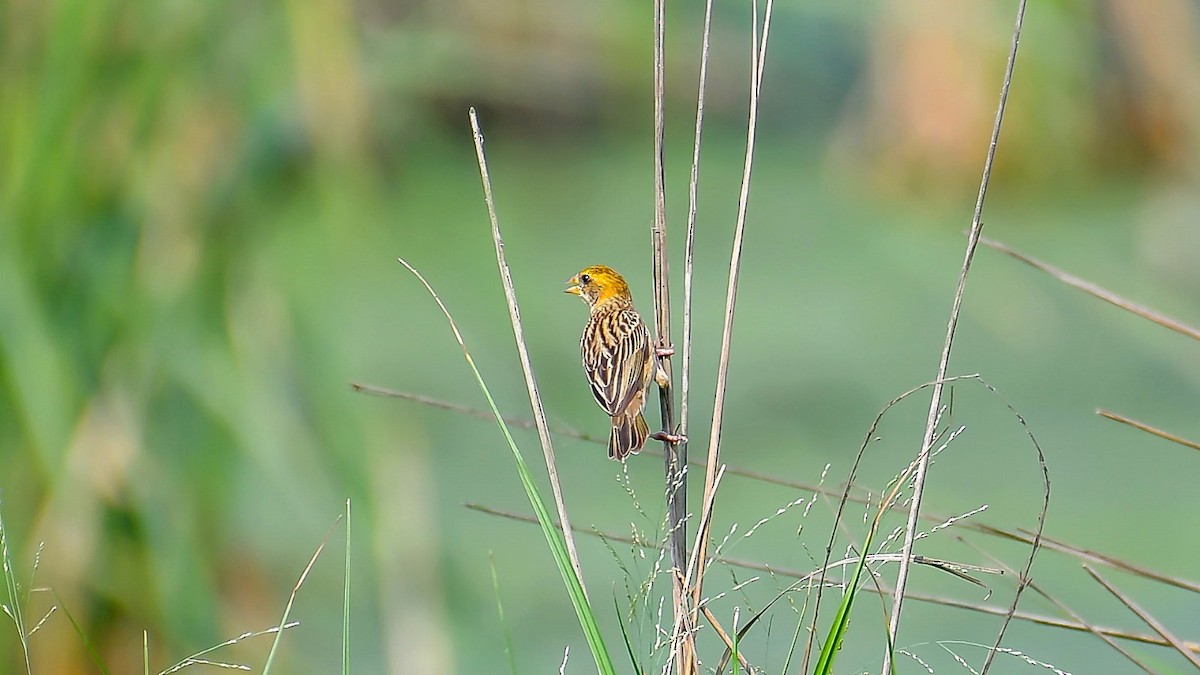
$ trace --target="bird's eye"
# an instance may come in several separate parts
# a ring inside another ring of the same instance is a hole
[[[579,278],[581,284],[586,284],[591,282],[591,276],[588,274],[581,274]]]

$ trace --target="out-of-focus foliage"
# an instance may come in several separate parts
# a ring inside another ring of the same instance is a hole
[[[452,414],[351,394],[348,381],[366,381],[478,405],[477,394],[429,301],[393,261],[400,254],[425,271],[465,327],[467,341],[510,415],[527,415],[489,242],[464,112],[480,107],[514,274],[551,416],[595,434],[604,429],[577,371],[575,350],[584,310],[560,294],[560,281],[585,264],[604,262],[624,271],[649,307],[650,121],[650,10],[644,3],[431,1],[11,0],[0,3],[0,499],[18,577],[27,581],[39,542],[45,542],[34,584],[29,616],[65,606],[114,673],[140,669],[142,631],[148,631],[155,673],[190,653],[277,621],[291,586],[349,496],[356,504],[352,651],[357,672],[486,673],[504,657],[486,557],[494,549],[518,665],[535,673],[585,653],[535,530],[463,511],[464,500],[521,508],[520,487],[493,428]],[[777,3],[730,393],[729,460],[813,482],[827,461],[834,482],[869,419],[890,396],[930,378],[992,115],[1012,23],[1013,3],[886,0],[870,3]],[[1093,279],[1194,320],[1200,249],[1198,8],[1184,0],[1031,3],[987,219],[989,230]],[[1194,459],[1091,419],[1095,405],[1119,406],[1195,437],[1196,349],[996,258],[983,255],[969,294],[956,370],[989,375],[1042,432],[1057,483],[1050,530],[1121,555],[1146,556],[1179,573],[1199,554],[1194,541],[1166,542],[1134,524],[1155,520],[1164,532],[1194,529]],[[750,7],[717,3],[698,249],[697,420],[710,395],[747,85]],[[584,526],[654,532],[661,512],[653,457],[629,464],[641,517],[598,447],[561,441],[569,505]],[[678,259],[702,3],[669,7],[668,124],[673,258]],[[340,550],[331,544],[303,590],[284,644],[282,672],[332,672],[340,656]],[[32,639],[35,675],[88,671],[86,648],[59,610]],[[976,506],[980,468],[965,459],[950,465],[930,507],[947,511]],[[754,521],[795,496],[731,485],[722,523]],[[801,545],[787,527],[745,554],[807,568],[827,529]],[[609,552],[589,543],[583,565],[597,597],[625,582]],[[1021,506],[1036,489],[1025,475],[985,501]],[[16,635],[0,631],[0,672],[22,671]],[[941,637],[959,624],[914,612],[914,634]],[[220,658],[259,664],[268,644],[248,641]],[[1057,636],[1018,630],[1018,645],[1051,650]],[[1165,619],[1196,615],[1177,598],[1160,598]],[[1089,657],[1058,651],[1062,666],[1088,672]],[[1155,457],[1129,477],[1130,455]],[[1118,490],[1137,498],[1109,513]],[[979,439],[985,458],[1008,448]]]

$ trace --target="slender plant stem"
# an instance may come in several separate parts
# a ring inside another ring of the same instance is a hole
[[[346,538],[343,600],[342,666],[341,675],[350,675],[350,622],[352,542],[351,499],[347,497],[345,505]]]
[[[1036,593],[1052,604],[1061,612],[1069,616],[1077,623],[1084,626],[1090,632],[1144,672],[1154,675],[1154,671],[1141,661],[1113,638],[1100,630],[1095,626],[1087,623],[1082,616],[1070,607],[1050,594],[1031,579],[1027,585]],[[995,564],[1001,566],[1007,574],[1018,574],[1015,570],[998,558],[977,545],[959,535],[956,539],[988,558]]]
[[[1184,642],[1167,629],[1165,625],[1143,609],[1126,594],[1109,582],[1097,572],[1085,564],[1083,568],[1094,580],[1102,586],[1165,640],[1195,668],[1200,669],[1200,659],[1190,650]]]
[[[1000,98],[990,140],[966,249],[951,309],[946,336],[940,358],[923,438],[918,458],[916,474],[913,480],[913,491],[889,624],[889,643],[895,645],[898,632],[919,515],[929,464],[929,452],[932,446],[937,420],[942,403],[943,384],[947,371],[967,278],[982,230],[982,212],[996,152],[1017,53],[1027,0],[1019,0],[1016,21],[1000,94]],[[882,673],[891,673],[892,648],[885,651]],[[994,651],[988,653],[983,670],[985,673],[993,658]]]
[[[549,428],[526,346],[514,285],[504,252],[504,246],[494,204],[492,188],[484,150],[484,141],[475,109],[471,107],[469,115],[495,248],[497,261],[503,285],[516,344],[540,442],[543,450],[552,491],[572,567],[586,597],[587,592],[562,492]]]
[[[751,82],[745,155],[728,281],[725,313],[714,400],[713,418],[710,429],[705,487],[705,504],[708,509],[716,501],[709,495],[716,487],[716,475],[720,459],[720,445],[733,323],[741,264],[741,257],[755,144],[760,88],[774,0],[767,0],[763,20],[761,40],[759,34],[757,1],[754,5],[751,63]],[[691,589],[693,606],[698,605],[701,598],[707,548],[708,528],[706,524],[697,534],[698,540],[694,580]],[[700,521],[708,524],[712,520],[704,513]]]
[[[666,237],[665,184],[663,148],[664,138],[664,60],[663,49],[665,13],[663,0],[655,0],[655,130],[654,147],[655,215],[652,233],[653,253],[653,273],[655,292],[655,322],[657,346],[664,349],[671,347],[670,330],[671,314],[670,310],[669,271]],[[686,449],[684,445],[663,441],[666,492],[668,505],[668,535],[671,541],[672,563],[678,570],[686,568]],[[674,396],[669,387],[660,388],[660,404],[664,431],[674,432]],[[671,380],[670,356],[662,356],[659,363]]]
[[[709,51],[711,32],[712,0],[706,0],[697,99],[693,154],[689,185],[689,205],[686,229],[684,281],[684,302],[682,336],[680,418],[680,433],[686,437],[688,430],[691,354],[693,273],[695,229],[698,195],[698,184]],[[680,447],[686,457],[686,440]]]
[[[677,546],[673,546],[674,561],[679,570],[676,574],[674,583],[676,611],[674,631],[676,635],[684,632],[690,636],[695,632],[689,629],[691,613],[686,606],[687,591],[694,559],[686,558],[686,489],[689,463],[687,434],[689,429],[688,418],[691,375],[692,317],[695,229],[698,196],[698,180],[711,30],[712,0],[706,0],[697,95],[693,153],[688,192],[689,202],[686,229],[684,273],[684,297],[681,364],[679,433],[685,440],[674,448],[678,464],[683,499],[677,503],[680,508],[680,538]],[[667,446],[664,456],[673,450]],[[671,459],[668,455],[667,466],[671,467]],[[691,648],[694,654],[694,639]]]
[[[1134,302],[1102,287],[1073,275],[1048,263],[1027,255],[999,241],[981,237],[980,244],[1001,252],[1032,267],[1048,274],[1061,282],[1078,289],[1119,308],[1151,321],[1159,325],[1196,340],[1200,340],[1200,329]]]
[[[671,348],[669,273],[666,236],[667,228],[665,197],[664,139],[665,131],[665,0],[655,0],[653,7],[653,87],[654,109],[653,170],[654,176],[654,219],[651,232],[652,238],[656,347],[661,350]],[[686,447],[663,439],[665,497],[667,506],[667,535],[672,565],[676,572],[672,574],[673,613],[675,618],[672,642],[677,672],[687,675],[695,671],[694,631],[684,622],[688,614],[684,601],[686,595],[682,572],[687,567],[686,548],[686,495],[687,473]],[[659,366],[666,375],[666,385],[658,388],[663,431],[675,433],[674,402],[671,381],[670,356],[659,357]]]
[[[1182,437],[1114,412],[1102,409],[1097,409],[1096,414],[1111,420],[1122,423],[1161,438],[1195,450],[1200,450],[1200,443]]]
[[[294,586],[287,602],[282,616],[280,620],[263,668],[263,675],[269,675],[281,640],[283,630],[293,625],[288,620],[296,598],[307,578],[332,535],[334,527],[343,519],[340,514],[327,532],[324,538],[318,546]]]

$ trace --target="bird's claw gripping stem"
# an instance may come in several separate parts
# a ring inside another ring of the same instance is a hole
[[[651,434],[652,439],[669,443],[672,445],[679,445],[687,442],[687,437],[680,434],[673,434],[662,431]]]

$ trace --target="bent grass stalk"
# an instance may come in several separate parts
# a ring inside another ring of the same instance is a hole
[[[428,281],[410,264],[402,258],[398,258],[399,262],[420,281],[444,315],[471,371],[487,402],[513,456],[523,486],[562,577],[599,672],[605,675],[615,675],[615,668],[605,646],[594,614],[583,588],[582,581],[576,574],[568,553],[565,541],[540,494],[527,465],[508,428],[449,311]]]
[[[328,542],[333,533],[333,529],[342,521],[344,515],[339,515],[330,528],[325,537],[315,551],[298,579],[291,592],[282,617],[277,627],[265,632],[275,631],[275,635],[263,671],[263,675],[269,675],[281,640],[283,629],[293,626],[298,625],[298,621],[289,624],[288,619],[298,593]]]

